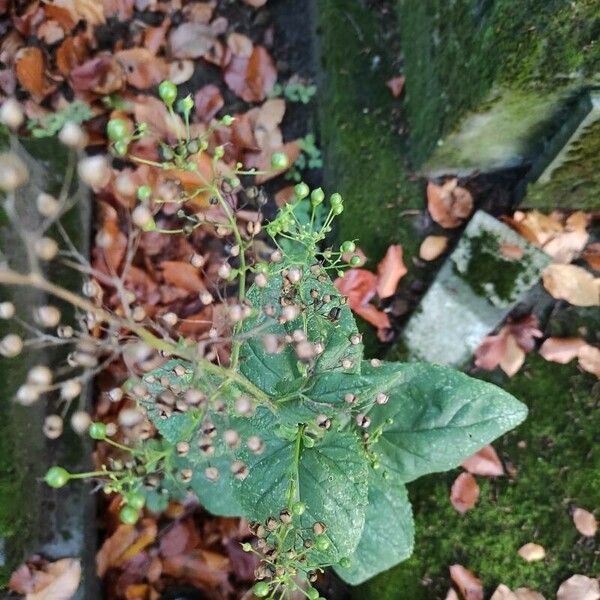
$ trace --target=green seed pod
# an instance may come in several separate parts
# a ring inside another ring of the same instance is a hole
[[[254,585],[253,591],[254,595],[260,598],[264,598],[269,594],[270,590],[270,585],[266,582],[259,582]]]
[[[271,164],[272,168],[277,170],[286,169],[289,165],[289,160],[287,156],[284,152],[274,152],[271,157]]]
[[[309,600],[318,600],[319,596],[319,591],[314,588],[310,588],[306,590],[306,595]]]
[[[126,139],[129,134],[127,124],[124,120],[115,118],[108,121],[106,129],[107,136],[110,140],[114,142]]]
[[[221,119],[221,123],[225,126],[231,126],[235,120],[235,118],[230,115],[224,115]]]
[[[339,205],[333,205],[331,210],[334,215],[340,215],[343,211],[343,207],[340,203]]]
[[[306,505],[302,502],[297,502],[292,505],[292,511],[293,515],[297,516],[301,516],[305,512],[306,508]]]
[[[134,525],[138,520],[140,515],[138,511],[131,506],[127,505],[120,509],[119,516],[122,523],[130,525]]]
[[[295,194],[298,199],[303,199],[307,197],[309,195],[310,191],[308,185],[303,182],[297,184],[294,188]]]
[[[350,265],[354,267],[355,267],[359,266],[361,262],[361,258],[359,256],[355,255],[351,257],[350,261]]]
[[[105,424],[101,422],[95,422],[90,425],[88,432],[90,437],[96,440],[102,440],[106,438],[107,434],[107,429]]]
[[[145,201],[149,200],[152,194],[152,190],[150,186],[146,185],[145,185],[138,187],[137,194],[137,198],[141,201]]]
[[[356,245],[354,242],[350,241],[347,241],[343,242],[340,248],[343,253],[350,253],[355,251],[356,249]]]
[[[72,475],[65,469],[59,466],[51,466],[45,475],[44,480],[48,486],[55,488],[60,488],[64,486],[68,482]]]
[[[332,206],[339,206],[343,204],[343,200],[342,197],[339,193],[335,193],[331,195],[330,202]]]
[[[182,99],[178,103],[178,108],[179,112],[183,113],[184,115],[188,113],[192,110],[194,106],[194,102],[191,96],[192,95],[188,95]]]
[[[322,189],[323,188],[318,188],[314,190],[313,190],[310,197],[312,206],[316,206],[320,204],[324,201],[325,195]]]
[[[327,551],[330,546],[330,542],[327,537],[326,537],[322,535],[318,535],[315,539],[315,548],[320,551],[325,552],[323,551]]]
[[[145,497],[141,494],[136,492],[131,494],[127,497],[127,504],[132,507],[136,510],[142,510],[145,505],[146,501]]]
[[[128,142],[125,140],[117,140],[113,145],[114,153],[121,157],[126,155],[128,150]]]
[[[351,561],[348,557],[344,557],[342,558],[341,558],[339,563],[340,567],[345,568],[349,568],[351,565]]]
[[[177,97],[177,87],[172,81],[166,80],[160,84],[158,89],[159,95],[162,101],[168,106],[172,106],[175,101]]]

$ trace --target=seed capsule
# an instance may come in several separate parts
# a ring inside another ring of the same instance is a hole
[[[24,344],[22,338],[15,334],[7,334],[0,342],[0,354],[5,357],[10,358],[18,356],[21,352],[23,348]]]
[[[51,384],[53,377],[52,371],[47,366],[41,365],[37,365],[30,369],[27,375],[27,381],[32,384],[40,386],[47,386]]]
[[[371,423],[371,419],[366,415],[362,414],[360,414],[356,416],[356,423],[357,423],[359,427],[365,428],[365,429],[369,427]]]
[[[357,345],[361,343],[362,341],[362,336],[359,334],[354,334],[350,337],[350,341],[352,345]]]
[[[57,415],[48,415],[45,419],[43,429],[44,434],[47,438],[52,439],[57,439],[62,434],[63,430],[63,421],[61,417]]]
[[[164,323],[168,326],[170,327],[174,327],[178,322],[178,316],[173,312],[168,312],[164,314],[163,314],[161,318]]]
[[[65,381],[61,386],[60,391],[61,397],[66,400],[71,400],[77,397],[81,392],[82,387],[80,381],[73,379]]]
[[[16,394],[16,401],[20,404],[24,406],[29,406],[35,403],[39,399],[40,395],[38,386],[31,384],[24,384],[19,387]]]
[[[53,196],[45,192],[41,192],[36,199],[36,207],[39,213],[43,216],[49,218],[55,217],[58,213],[60,209],[60,205],[57,199]]]
[[[347,393],[344,398],[345,402],[349,403],[347,404],[351,404],[355,403],[356,399],[356,397],[355,395],[351,393]]]
[[[263,441],[257,436],[250,436],[247,441],[247,446],[250,451],[255,454],[260,454],[264,452],[265,446]]]
[[[279,516],[282,523],[286,524],[290,524],[292,521],[292,516],[289,510],[285,509],[281,511]]]
[[[124,395],[123,390],[120,388],[112,388],[108,393],[109,399],[110,397],[111,402],[116,402],[114,403],[121,401]]]
[[[323,535],[326,531],[326,525],[322,522],[315,522],[312,528],[315,535]]]
[[[49,261],[53,259],[57,255],[58,251],[58,245],[56,241],[51,238],[47,237],[42,237],[34,242],[34,250],[36,255],[41,259],[45,261]]]
[[[88,429],[92,421],[90,415],[85,411],[75,411],[71,417],[70,422],[71,426],[74,431],[80,435],[84,434]]]
[[[43,327],[49,328],[56,327],[60,323],[61,317],[61,312],[57,307],[50,305],[38,307],[34,312],[34,321]]]
[[[210,481],[214,481],[218,480],[220,475],[218,469],[215,467],[207,467],[204,472],[206,478],[210,480]]]
[[[273,531],[277,529],[279,525],[277,521],[274,517],[269,517],[266,522],[266,527],[269,531]]]
[[[232,449],[238,448],[240,444],[241,440],[240,436],[235,430],[226,430],[223,434],[223,438],[228,447]]]
[[[319,427],[326,430],[330,429],[331,425],[331,419],[326,416],[328,415],[321,414],[316,417],[316,422]]]
[[[184,457],[188,455],[190,448],[190,447],[189,443],[185,441],[182,441],[176,444],[176,450],[179,456]]]
[[[23,124],[25,117],[21,106],[17,100],[13,98],[7,98],[0,108],[0,121],[11,129],[16,130]]]
[[[249,473],[249,469],[243,462],[239,461],[234,461],[231,465],[230,469],[236,479],[241,480],[245,480]]]
[[[181,479],[184,483],[187,483],[191,481],[193,476],[193,473],[192,469],[186,468],[187,469],[182,469],[180,473]]]
[[[388,395],[382,392],[379,392],[376,397],[376,403],[380,405],[383,405],[387,403],[389,399]]]

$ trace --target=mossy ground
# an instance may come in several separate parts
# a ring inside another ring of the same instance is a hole
[[[600,46],[597,42],[600,30],[600,6],[596,0],[482,0],[398,0],[397,5],[405,58],[406,90],[406,105],[411,132],[412,159],[419,165],[427,158],[439,139],[453,127],[465,112],[478,107],[486,97],[492,86],[538,91],[543,94],[578,80],[586,80],[597,74],[600,64]]]
[[[483,579],[487,598],[500,582],[514,588],[524,586],[540,591],[547,598],[554,597],[559,584],[573,573],[595,574],[600,569],[600,553],[594,540],[582,538],[573,526],[569,510],[574,506],[596,509],[600,495],[600,448],[597,435],[600,428],[600,386],[592,376],[581,374],[574,365],[559,365],[546,362],[538,356],[531,355],[521,373],[510,380],[500,380],[504,388],[529,405],[530,415],[523,425],[497,442],[494,446],[516,475],[495,480],[480,479],[481,497],[475,509],[461,516],[449,503],[449,487],[459,471],[427,477],[408,486],[415,510],[416,530],[415,553],[410,560],[356,589],[356,600],[380,600],[444,598],[449,585],[448,566],[455,563],[463,564]],[[517,554],[518,547],[528,542],[543,544],[547,553],[546,559],[537,563],[526,563]]]

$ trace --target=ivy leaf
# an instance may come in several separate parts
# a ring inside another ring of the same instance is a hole
[[[357,585],[390,568],[409,557],[413,551],[414,533],[414,525],[411,506],[406,489],[397,474],[385,472],[386,478],[380,470],[370,469],[369,480],[368,505],[364,529],[359,543],[351,559],[350,568],[335,567],[335,571],[343,580],[352,585]]]
[[[238,424],[244,438],[249,434],[260,435],[265,445],[264,453],[255,455],[246,450],[239,455],[249,468],[249,474],[242,484],[241,502],[246,517],[263,522],[268,516],[277,516],[286,505],[290,481],[296,480],[297,498],[306,505],[306,510],[299,520],[301,526],[310,532],[314,522],[325,522],[331,546],[327,552],[327,560],[334,562],[353,553],[358,543],[363,529],[368,492],[367,485],[368,469],[366,457],[358,438],[354,433],[342,431],[330,431],[312,448],[304,447],[295,440],[283,439],[276,434],[276,418],[264,408],[260,408],[252,419],[240,419]]]
[[[455,467],[478,450],[523,421],[527,414],[527,408],[508,393],[493,385],[473,378],[449,368],[421,363],[398,364],[386,367],[396,372],[388,387],[389,399],[387,404],[375,408],[372,412],[372,428],[383,427],[383,432],[375,447],[387,469],[397,473],[402,481],[408,482],[428,473],[445,471]]]
[[[266,287],[251,286],[247,298],[255,308],[271,305],[280,312],[282,297],[298,306],[317,305],[310,319],[305,319],[303,314],[293,321],[280,324],[276,318],[269,317],[261,311],[253,318],[245,319],[242,328],[242,334],[248,336],[240,352],[240,369],[244,375],[269,395],[275,397],[280,396],[283,390],[305,375],[307,367],[299,363],[293,347],[288,344],[280,353],[270,354],[265,351],[263,340],[264,334],[273,334],[283,338],[297,330],[304,331],[308,340],[313,343],[321,342],[325,349],[316,359],[313,368],[316,373],[343,369],[342,361],[347,358],[351,364],[347,372],[358,372],[362,355],[362,344],[353,345],[350,341],[351,336],[358,333],[354,318],[349,307],[342,303],[342,298],[327,275],[315,276],[305,267],[300,282],[294,286],[285,283],[282,273],[271,273]],[[329,302],[323,301],[329,295]]]

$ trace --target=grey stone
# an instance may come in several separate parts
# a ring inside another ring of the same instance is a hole
[[[402,336],[411,360],[423,360],[444,365],[461,366],[468,360],[484,338],[502,322],[510,311],[538,282],[542,271],[550,262],[549,257],[529,243],[507,226],[483,211],[477,211],[466,228],[457,247],[445,263],[404,330]],[[504,244],[522,249],[523,255],[519,260],[510,260],[503,257],[499,248]]]

